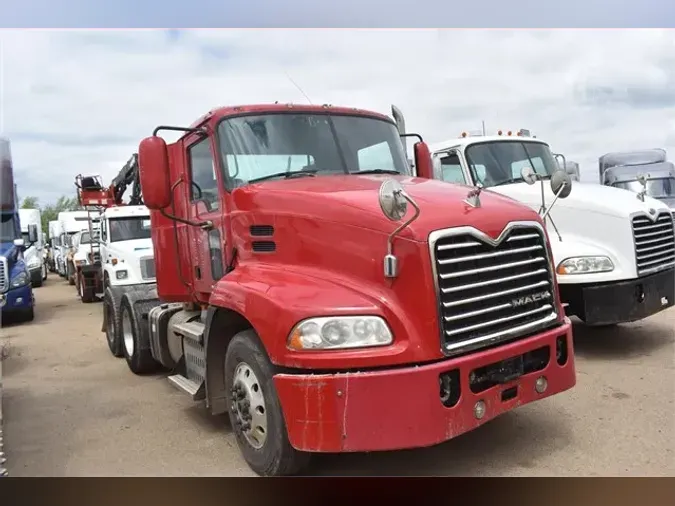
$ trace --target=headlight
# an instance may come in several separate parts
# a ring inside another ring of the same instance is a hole
[[[381,317],[369,316],[345,316],[341,317],[319,317],[306,319],[295,326],[288,338],[288,347],[295,350],[316,350],[356,348],[388,345],[392,343],[393,336],[385,321]]]
[[[586,256],[584,257],[573,257],[563,260],[558,266],[556,270],[557,273],[562,275],[575,274],[582,274],[606,272],[612,271],[614,268],[613,264],[609,258],[604,256]]]
[[[27,260],[27,265],[30,267],[34,267],[39,266],[40,262],[38,258],[36,257],[31,257],[31,258]]]
[[[29,277],[27,273],[26,272],[22,272],[14,278],[11,282],[11,288],[17,288],[26,285],[29,281]]]
[[[116,279],[120,280],[122,279],[126,279],[128,276],[127,270],[120,270],[116,272]]]

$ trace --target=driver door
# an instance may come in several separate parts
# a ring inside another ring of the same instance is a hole
[[[188,235],[190,239],[191,267],[194,288],[201,301],[207,301],[214,285],[224,274],[224,260],[223,255],[225,238],[222,236],[223,210],[217,167],[210,137],[202,138],[195,135],[187,139],[186,160],[188,184],[188,207],[189,219],[195,222],[211,221],[213,226],[208,231],[196,226],[188,226]]]

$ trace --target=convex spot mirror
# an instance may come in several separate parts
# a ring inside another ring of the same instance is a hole
[[[529,166],[521,168],[521,176],[524,181],[529,185],[534,185],[538,179],[537,175],[533,168]]]
[[[569,174],[564,170],[558,170],[553,173],[550,183],[553,193],[557,195],[560,190],[558,197],[563,199],[569,196],[571,192],[572,188],[572,180]]]
[[[379,191],[379,202],[381,209],[387,218],[393,221],[398,221],[404,218],[407,211],[407,201],[403,195],[404,191],[403,188],[399,182],[393,179],[386,179],[381,185]]]

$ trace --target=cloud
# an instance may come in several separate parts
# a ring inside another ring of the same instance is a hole
[[[421,133],[430,143],[457,136],[462,130],[477,130],[484,119],[488,130],[528,128],[551,144],[553,149],[580,163],[583,179],[596,180],[597,157],[608,151],[663,147],[675,153],[675,86],[675,32],[652,30],[591,31],[587,30],[528,31],[482,30],[251,30],[19,31],[0,32],[4,45],[4,98],[1,105],[6,135],[11,138],[20,194],[36,196],[46,203],[74,190],[74,176],[79,173],[101,173],[108,182],[137,148],[138,142],[160,124],[188,124],[215,106],[278,101],[306,102],[296,83],[313,102],[369,108],[389,114],[392,102],[403,110],[409,130]]]

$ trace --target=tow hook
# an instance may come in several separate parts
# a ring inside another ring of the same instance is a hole
[[[642,284],[638,284],[635,289],[635,293],[637,302],[641,303],[645,300],[645,296],[644,289]]]

